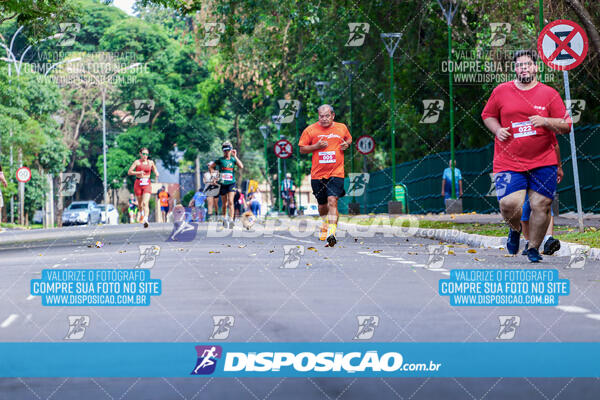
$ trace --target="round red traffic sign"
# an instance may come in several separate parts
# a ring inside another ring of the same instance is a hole
[[[24,166],[19,168],[16,172],[16,177],[17,181],[24,183],[28,182],[31,178],[32,174],[31,175],[31,170],[27,167]]]
[[[584,29],[573,21],[567,20],[555,20],[544,27],[539,36],[537,45],[539,54],[543,62],[550,67],[556,70],[570,70],[580,65],[587,55],[588,49],[588,38]]]
[[[289,158],[292,154],[293,150],[293,146],[292,145],[288,140],[284,139],[280,139],[275,143],[274,148],[275,155],[279,158],[284,159]]]
[[[374,151],[375,146],[375,142],[373,138],[371,136],[367,135],[362,135],[364,136],[360,136],[356,142],[356,147],[358,151],[359,152],[364,155],[366,155]]]

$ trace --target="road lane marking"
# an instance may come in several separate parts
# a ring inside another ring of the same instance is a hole
[[[293,241],[297,242],[301,242],[311,244],[316,244],[315,242],[309,241],[291,237],[287,237],[282,235],[273,234],[274,237],[278,237],[284,239]]]
[[[586,314],[586,317],[591,319],[600,320],[600,314]]]
[[[31,295],[30,294],[27,298],[28,301],[32,300],[36,297],[32,295]]]
[[[6,328],[9,326],[18,319],[19,314],[12,314],[7,318],[6,318],[2,324],[1,323],[0,328]]]
[[[578,306],[566,305],[560,305],[555,307],[560,310],[565,312],[580,313],[588,313],[591,311],[589,310]]]

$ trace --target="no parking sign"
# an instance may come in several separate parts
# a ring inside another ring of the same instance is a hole
[[[557,20],[546,25],[540,34],[538,40],[538,52],[545,64],[556,70],[570,70],[580,65],[586,56],[588,51],[588,38],[584,29],[580,26],[572,21],[566,20]]]
[[[274,148],[275,155],[279,158],[284,159],[289,158],[292,154],[293,150],[293,146],[292,145],[288,140],[284,139],[280,139],[275,143]]]

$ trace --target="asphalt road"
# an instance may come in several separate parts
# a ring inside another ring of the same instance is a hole
[[[505,251],[496,249],[471,249],[463,245],[449,245],[442,265],[428,268],[430,246],[439,245],[437,241],[411,237],[342,237],[335,248],[327,248],[313,236],[281,229],[270,233],[243,234],[240,226],[234,229],[235,234],[211,231],[203,224],[193,241],[170,242],[168,229],[145,231],[137,229],[108,237],[97,234],[78,240],[53,240],[32,248],[14,247],[1,251],[0,262],[4,278],[0,281],[0,342],[63,342],[69,330],[68,316],[87,315],[90,319],[82,341],[89,342],[281,342],[337,342],[358,340],[358,316],[376,316],[379,322],[370,340],[380,342],[499,342],[500,315],[518,315],[520,323],[512,342],[600,342],[600,262],[588,260],[583,269],[565,269],[570,257],[546,257],[536,268],[558,268],[561,278],[570,280],[571,294],[561,298],[560,307],[454,307],[438,293],[438,280],[447,278],[451,269],[480,268],[532,268],[524,256],[506,257]],[[367,397],[413,399],[597,399],[600,392],[600,379],[484,378],[321,379],[127,378],[62,378],[58,379],[14,378],[0,380],[0,399],[161,399],[230,398],[363,398]],[[162,279],[162,295],[152,298],[150,307],[42,307],[40,297],[29,296],[30,280],[40,277],[41,269],[98,268],[134,268],[140,259],[140,244],[161,246],[151,271],[152,278]],[[232,316],[234,321],[225,340],[211,338],[214,328],[213,316]],[[300,246],[301,257],[293,262],[285,254],[284,246]]]

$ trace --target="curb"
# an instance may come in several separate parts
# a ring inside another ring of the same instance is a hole
[[[417,232],[414,236],[425,238],[434,239],[449,242],[466,244],[473,247],[505,248],[507,238],[503,237],[497,237],[474,234],[467,233],[455,230],[445,229],[427,229],[417,228]],[[561,248],[553,255],[569,257],[577,252],[583,251],[587,254],[589,259],[594,260],[600,260],[600,248],[593,248],[589,246],[569,242],[561,241]],[[524,248],[524,242],[522,239],[520,248]]]

